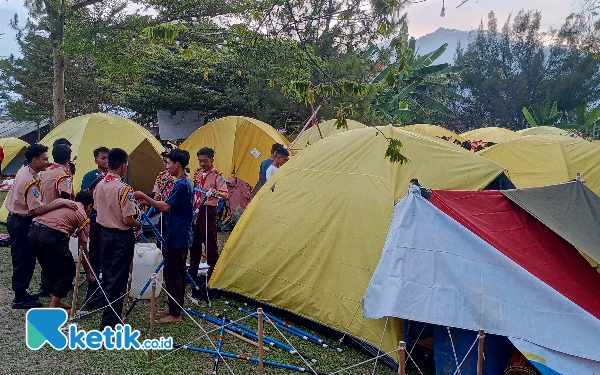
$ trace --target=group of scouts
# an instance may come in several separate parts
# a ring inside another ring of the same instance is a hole
[[[165,315],[159,322],[180,322],[185,292],[188,249],[190,254],[189,274],[199,285],[204,283],[198,276],[203,244],[206,251],[209,279],[218,260],[217,234],[218,200],[228,200],[227,187],[224,177],[214,167],[215,150],[203,147],[197,154],[200,167],[190,179],[187,168],[190,158],[188,151],[176,148],[162,154],[166,170],[157,177],[153,193],[134,192],[123,180],[128,168],[128,155],[123,149],[102,147],[93,151],[97,169],[89,172],[83,178],[80,192],[74,196],[73,187],[74,165],[71,161],[71,144],[65,138],[54,142],[52,152],[53,164],[49,164],[48,147],[38,144],[31,145],[26,151],[26,165],[17,172],[13,185],[6,198],[6,206],[9,212],[7,226],[10,237],[13,269],[12,286],[15,296],[12,307],[19,310],[40,307],[39,297],[51,296],[49,307],[70,308],[62,299],[72,290],[75,273],[75,265],[69,247],[69,237],[78,237],[78,245],[84,256],[83,264],[88,284],[86,306],[93,308],[104,307],[100,330],[122,323],[121,317],[136,240],[135,231],[141,228],[142,212],[136,200],[165,214],[166,238],[163,249],[165,288],[169,296],[168,309],[161,312]],[[42,268],[40,293],[31,296],[27,291],[34,272],[36,259]],[[102,273],[101,282],[95,280]]]

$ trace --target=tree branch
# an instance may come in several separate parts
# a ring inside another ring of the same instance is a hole
[[[78,10],[95,4],[104,1],[102,0],[85,0],[83,1],[82,1],[73,5],[72,8],[74,10]]]

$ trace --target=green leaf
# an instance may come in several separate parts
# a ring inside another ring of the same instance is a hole
[[[417,94],[418,97],[424,102],[433,110],[441,113],[446,116],[453,118],[455,116],[454,112],[445,105],[436,99],[432,97],[428,96],[424,94]]]
[[[401,141],[396,139],[389,139],[388,146],[385,153],[385,158],[389,158],[391,163],[398,163],[401,165],[407,164],[411,161],[401,153],[401,149],[403,145]]]
[[[394,98],[394,102],[398,101],[398,102],[402,100],[417,87],[420,83],[419,81],[415,82],[414,82],[403,88],[396,94]]]
[[[522,111],[527,121],[531,127],[534,127],[538,125],[529,111],[525,106]]]
[[[600,105],[597,106],[597,107],[592,110],[590,114],[586,116],[585,120],[584,125],[590,126],[594,124],[594,123],[600,116]]]

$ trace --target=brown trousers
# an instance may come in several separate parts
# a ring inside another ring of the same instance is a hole
[[[169,246],[165,246],[164,269],[163,273],[165,282],[165,286],[168,293],[170,295],[168,299],[169,311],[169,315],[176,317],[180,316],[182,311],[181,307],[184,305],[184,300],[186,281],[186,262],[188,250],[187,248],[173,248]]]
[[[189,272],[190,276],[197,278],[198,270],[202,252],[202,244],[205,244],[207,261],[209,267],[208,276],[209,280],[219,257],[217,239],[218,208],[215,206],[205,206],[201,207],[197,216],[196,224],[194,228],[194,235],[192,247],[190,249],[190,265]]]

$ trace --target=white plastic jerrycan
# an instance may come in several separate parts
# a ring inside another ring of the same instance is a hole
[[[162,254],[159,248],[153,243],[136,243],[134,252],[132,278],[130,297],[134,298],[137,297],[156,268],[162,260]],[[163,278],[162,267],[157,275],[157,279],[156,297],[158,297],[162,289]],[[148,287],[142,296],[142,299],[151,299],[151,287]]]
[[[70,237],[69,244],[69,248],[73,257],[75,263],[77,263],[78,259],[78,238]]]

